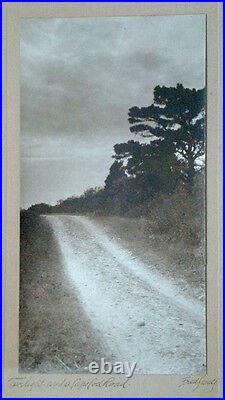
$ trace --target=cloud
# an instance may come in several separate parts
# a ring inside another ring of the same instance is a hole
[[[29,169],[35,145],[42,161],[53,151],[61,153],[57,156],[63,169],[63,158],[70,157],[71,146],[76,149],[89,143],[92,148],[99,146],[105,154],[105,163],[99,155],[99,162],[105,165],[96,172],[96,180],[103,181],[103,173],[99,173],[100,169],[106,176],[111,154],[108,147],[119,141],[126,141],[130,136],[127,115],[128,109],[134,105],[143,106],[151,104],[154,87],[159,84],[175,85],[178,81],[189,87],[204,87],[205,27],[204,15],[195,16],[88,18],[46,19],[24,19],[22,23],[21,52],[21,136],[27,140],[26,155],[30,160]],[[26,181],[28,167],[26,162],[22,170],[23,193],[27,204],[32,196],[32,185]],[[36,169],[34,185],[39,184],[45,177]],[[90,172],[96,166],[97,152],[89,163]],[[53,197],[57,198],[60,193],[60,184]],[[91,183],[88,178],[83,184],[90,187]],[[47,191],[43,189],[43,199],[48,197]],[[58,144],[61,137],[64,148]],[[77,187],[84,187],[77,180]],[[34,145],[33,139],[37,139],[38,144]],[[70,149],[65,144],[69,139]],[[66,189],[63,181],[62,192]],[[46,155],[42,155],[44,147]],[[52,179],[47,187],[51,186]]]

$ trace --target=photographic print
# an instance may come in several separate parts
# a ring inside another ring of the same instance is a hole
[[[135,374],[164,374],[177,375],[206,373],[206,185],[205,181],[206,117],[206,18],[204,14],[188,15],[61,18],[22,18],[20,47],[21,133],[20,144],[21,162],[20,251],[19,371],[23,373],[104,374],[122,374],[129,379]]]

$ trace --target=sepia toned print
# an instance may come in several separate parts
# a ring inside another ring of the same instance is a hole
[[[205,17],[201,15],[185,16],[47,19],[23,19],[21,43],[21,168],[20,305],[20,335],[19,360],[21,372],[49,373],[54,372],[72,373],[91,372],[90,363],[102,364],[102,359],[112,364],[134,365],[134,373],[157,374],[181,374],[204,373],[206,369],[205,286],[206,261],[205,206],[205,148],[206,142],[205,117]]]

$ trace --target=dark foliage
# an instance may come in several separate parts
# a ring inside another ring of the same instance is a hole
[[[53,207],[45,203],[40,203],[38,204],[32,205],[29,209],[29,211],[33,212],[37,214],[47,214],[51,212],[52,208]]]
[[[132,107],[129,111],[129,121],[131,125],[130,132],[154,139],[159,139],[166,142],[171,145],[171,150],[183,160],[183,167],[182,171],[184,179],[192,186],[196,168],[196,160],[204,154],[205,112],[205,89],[200,90],[185,88],[180,83],[175,87],[157,86],[154,91],[154,101],[151,106],[142,108]]]

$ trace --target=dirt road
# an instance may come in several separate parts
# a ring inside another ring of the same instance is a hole
[[[205,332],[204,307],[194,299],[185,297],[185,288],[179,287],[155,271],[150,259],[148,266],[136,258],[134,252],[123,248],[120,242],[115,238],[110,238],[97,222],[91,220],[85,216],[53,215],[45,217],[48,221],[52,228],[63,258],[62,263],[65,269],[68,285],[78,291],[80,301],[93,327],[99,334],[113,361],[119,361],[138,362],[135,372],[144,373],[179,374],[202,373],[205,368]]]

